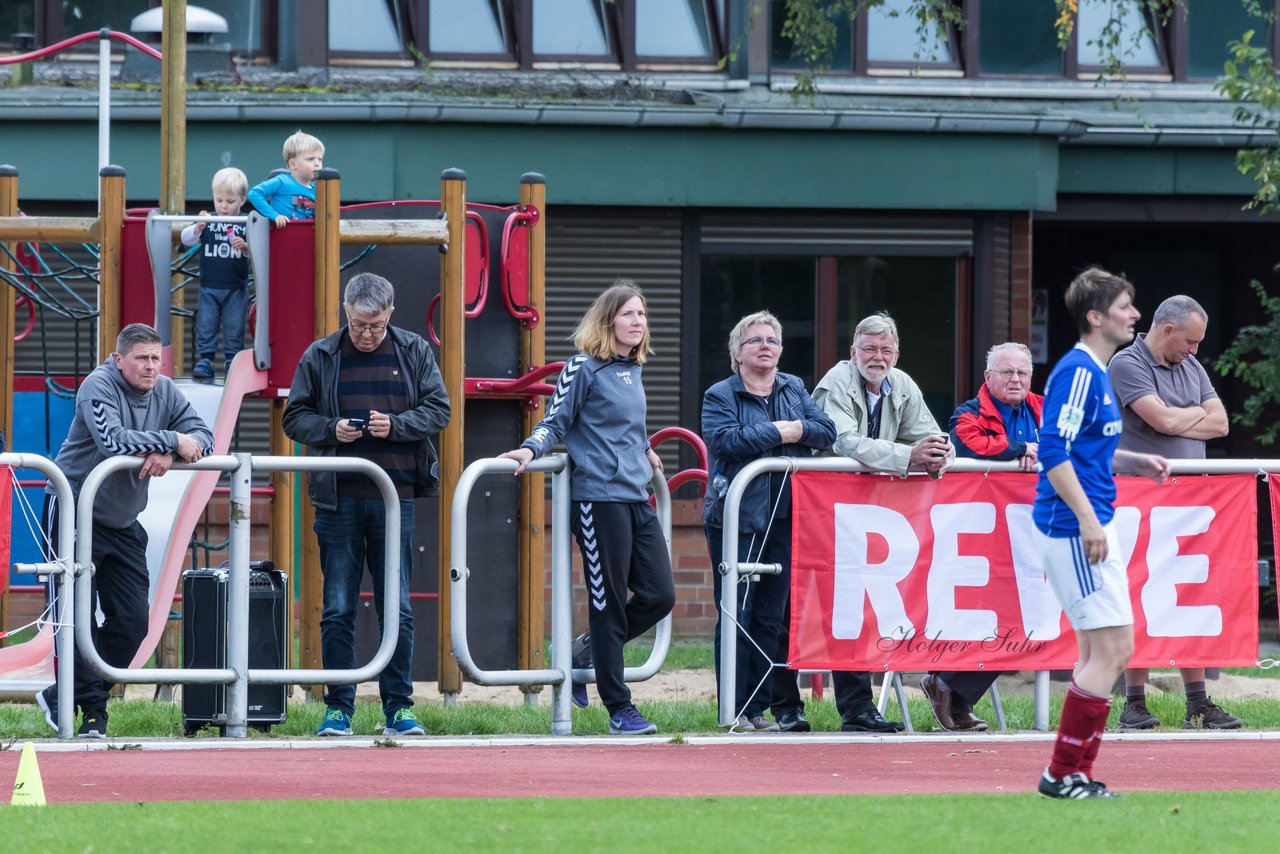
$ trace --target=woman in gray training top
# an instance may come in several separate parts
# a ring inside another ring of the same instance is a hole
[[[574,642],[574,667],[595,667],[597,690],[610,715],[609,732],[616,735],[655,734],[657,727],[637,712],[623,678],[623,645],[647,630],[670,612],[676,599],[666,542],[654,510],[648,503],[648,483],[663,466],[647,442],[646,401],[641,379],[642,366],[651,351],[645,299],[634,282],[620,278],[594,301],[576,328],[572,341],[581,352],[565,363],[542,421],[519,448],[500,455],[517,462],[517,474],[563,439],[572,460],[573,531],[582,554],[588,591],[589,633]],[[573,701],[580,707],[588,705],[585,684],[573,683]]]

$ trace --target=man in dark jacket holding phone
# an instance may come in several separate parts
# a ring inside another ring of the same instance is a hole
[[[377,463],[388,473],[400,496],[400,622],[397,648],[378,681],[385,720],[383,734],[393,736],[425,734],[412,711],[413,616],[409,596],[414,526],[413,498],[437,492],[436,453],[430,437],[448,425],[451,405],[432,351],[422,336],[388,325],[394,306],[394,289],[384,277],[362,272],[346,283],[343,300],[348,326],[311,344],[299,362],[283,418],[284,433],[319,456],[358,457]],[[316,512],[315,526],[324,577],[321,640],[322,664],[327,669],[355,669],[355,615],[365,565],[370,566],[377,617],[382,619],[385,510],[379,489],[364,475],[317,472],[308,474],[308,491]],[[326,685],[326,714],[316,733],[322,736],[350,736],[356,686]]]

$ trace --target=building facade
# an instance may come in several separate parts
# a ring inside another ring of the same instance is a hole
[[[1163,22],[1137,0],[1083,0],[1071,42],[1059,47],[1054,0],[961,0],[964,27],[920,25],[908,0],[889,0],[852,20],[837,18],[831,59],[808,96],[794,91],[813,69],[794,56],[783,0],[285,0],[247,3],[203,2],[228,20],[229,32],[212,40],[228,46],[235,70],[204,74],[191,81],[187,113],[187,195],[191,211],[203,206],[210,173],[236,164],[256,182],[280,165],[280,142],[299,126],[326,142],[326,164],[341,171],[344,202],[435,197],[442,168],[466,169],[469,200],[506,203],[523,171],[547,176],[547,355],[569,356],[567,336],[588,301],[615,276],[634,277],[649,294],[656,355],[645,369],[652,427],[697,426],[702,390],[728,373],[726,334],[741,315],[769,307],[785,324],[783,367],[811,384],[847,353],[852,327],[865,314],[888,309],[903,330],[901,366],[919,381],[939,422],[976,391],[987,347],[1010,338],[1027,342],[1043,365],[1075,341],[1060,298],[1075,272],[1094,262],[1130,276],[1145,314],[1173,292],[1195,295],[1212,317],[1202,354],[1208,363],[1258,310],[1250,279],[1274,286],[1279,231],[1270,218],[1242,209],[1255,187],[1234,166],[1238,149],[1273,143],[1274,132],[1237,125],[1233,105],[1213,89],[1232,40],[1253,29],[1255,43],[1275,44],[1276,24],[1253,17],[1242,0],[1190,0]],[[36,85],[0,90],[0,161],[20,168],[23,207],[47,214],[92,211],[96,192],[97,113],[91,52],[36,65]],[[159,192],[159,95],[141,83],[113,92],[112,161],[127,168],[130,204],[153,205]],[[1,17],[40,46],[105,25],[125,31],[148,2],[0,0]],[[1115,29],[1127,80],[1109,79],[1103,41]],[[1253,455],[1250,436],[1211,443],[1210,454]],[[39,371],[33,344],[17,352],[20,370]],[[1229,411],[1245,393],[1223,382]],[[63,347],[49,370],[66,370]]]

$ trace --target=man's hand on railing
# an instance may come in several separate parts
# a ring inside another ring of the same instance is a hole
[[[911,468],[932,472],[940,471],[946,464],[951,446],[948,438],[940,435],[932,435],[923,439],[911,448],[910,463]]]
[[[161,452],[146,454],[138,476],[140,480],[152,477],[160,477],[169,471],[174,462],[172,454]]]
[[[1035,472],[1038,462],[1038,442],[1027,442],[1025,454],[1018,460],[1020,469],[1025,472]]]
[[[192,463],[198,461],[202,456],[202,449],[198,440],[188,434],[182,433],[178,433],[179,442],[176,452],[179,457],[183,462]]]

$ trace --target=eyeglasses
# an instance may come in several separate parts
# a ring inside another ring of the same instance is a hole
[[[766,338],[757,336],[743,340],[743,346],[751,346],[758,347],[767,344],[772,347],[777,348],[781,347],[782,343],[779,339],[772,337]]]
[[[991,372],[1007,380],[1016,377],[1020,379],[1029,379],[1032,373],[1030,370],[1010,369],[991,370]]]
[[[379,324],[367,324],[350,321],[349,325],[353,333],[360,335],[370,334],[375,335],[382,333],[386,328],[388,324],[384,322]]]
[[[892,347],[878,347],[860,346],[857,348],[866,358],[872,358],[879,355],[885,358],[891,357],[898,352],[896,348]]]

